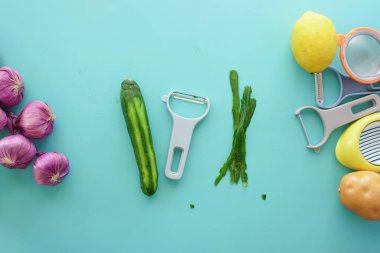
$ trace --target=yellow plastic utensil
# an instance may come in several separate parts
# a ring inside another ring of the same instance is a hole
[[[337,160],[343,165],[349,168],[357,170],[366,170],[380,172],[380,113],[378,112],[364,117],[351,124],[344,132],[337,143],[335,152]]]

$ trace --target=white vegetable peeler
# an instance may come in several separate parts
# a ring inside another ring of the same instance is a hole
[[[202,97],[179,92],[175,91],[172,91],[167,95],[162,96],[162,101],[165,102],[168,110],[171,115],[173,122],[173,126],[170,144],[169,147],[165,171],[165,176],[171,179],[178,180],[182,177],[189,149],[194,128],[208,113],[210,108],[210,99]],[[177,114],[171,109],[170,104],[170,97],[177,99],[191,102],[201,104],[206,104],[206,109],[204,113],[200,117],[194,118],[188,118],[181,116]],[[178,169],[176,171],[172,171],[171,166],[172,168],[173,157],[175,149],[181,149],[181,157],[179,163]]]

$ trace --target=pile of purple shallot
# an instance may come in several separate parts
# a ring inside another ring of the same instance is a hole
[[[33,174],[35,182],[42,185],[54,186],[62,182],[69,172],[69,161],[63,154],[55,152],[48,152],[44,153],[36,148],[31,139],[42,139],[47,137],[52,131],[55,118],[54,112],[45,102],[39,101],[33,101],[26,105],[21,111],[19,115],[15,115],[10,109],[11,106],[15,106],[22,100],[24,92],[23,80],[18,72],[8,67],[2,67],[0,70],[0,131],[7,128],[11,135],[0,139],[0,164],[10,169],[24,169],[29,166],[33,159],[36,158],[33,165]]]

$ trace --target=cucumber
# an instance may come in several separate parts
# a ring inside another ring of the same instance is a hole
[[[139,86],[134,80],[124,80],[122,83],[120,96],[122,109],[135,156],[140,175],[140,184],[143,193],[149,196],[153,195],[156,192],[158,183],[158,174],[156,160],[150,128],[145,105]]]

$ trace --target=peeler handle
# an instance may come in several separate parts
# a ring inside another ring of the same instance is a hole
[[[338,127],[356,120],[365,116],[371,113],[377,112],[380,108],[380,99],[377,94],[372,94],[352,101],[348,103],[342,105],[328,110],[321,110],[322,117],[324,118],[325,122],[330,122],[325,126],[331,131]],[[365,109],[355,113],[352,108],[368,102],[372,102],[371,107]]]
[[[173,128],[171,138],[166,165],[165,171],[165,175],[170,179],[179,180],[182,176],[184,170],[189,149],[194,128],[198,122],[198,121],[180,118],[178,117],[173,117]],[[172,166],[175,150],[176,149],[180,149],[181,153],[179,164],[177,169],[173,171]]]

